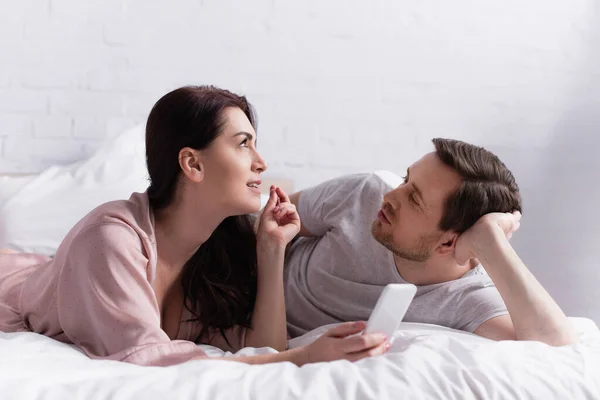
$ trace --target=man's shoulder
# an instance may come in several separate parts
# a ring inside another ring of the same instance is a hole
[[[378,210],[381,206],[384,195],[392,189],[392,186],[377,173],[363,173],[359,174],[347,175],[341,179],[344,179],[344,183],[340,184],[336,198],[340,206],[340,216],[342,220],[357,227],[365,226],[370,227]],[[370,229],[365,228],[354,231],[353,235],[363,240],[363,235],[367,233],[370,237]],[[351,230],[346,233],[350,234]]]
[[[480,264],[459,278],[434,284],[419,286],[419,293],[416,295],[423,294],[434,293],[442,295],[445,297],[463,297],[476,291],[482,289],[489,287],[494,287],[493,282]]]
[[[362,174],[361,185],[357,188],[360,192],[360,197],[363,201],[367,201],[370,199],[374,199],[379,206],[383,195],[398,186],[402,182],[402,178],[388,171],[377,171],[370,173]]]
[[[317,185],[300,191],[298,199],[298,208],[300,216],[307,229],[312,225],[314,235],[322,230],[317,229],[317,225],[323,227],[325,223],[329,227],[339,227],[342,222],[349,223],[366,223],[371,224],[382,201],[383,197],[392,187],[388,180],[383,178],[377,173],[371,172],[367,173],[357,173],[344,175],[328,180]]]
[[[329,181],[331,185],[348,192],[363,192],[380,194],[388,191],[399,185],[402,180],[403,179],[388,171],[376,171],[374,172],[348,174],[333,179]]]

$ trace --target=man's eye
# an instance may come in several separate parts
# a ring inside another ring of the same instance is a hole
[[[412,203],[418,206],[418,203],[415,198],[414,194],[411,194],[409,198]]]
[[[405,176],[402,178],[404,183],[406,184],[408,182],[408,178],[409,177]]]

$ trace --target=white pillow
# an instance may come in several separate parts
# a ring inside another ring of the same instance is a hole
[[[378,175],[382,180],[393,188],[395,188],[400,185],[403,181],[403,178],[394,173],[390,171],[383,170],[379,170],[374,172],[374,174]]]
[[[144,192],[149,184],[145,160],[145,133],[143,125],[139,125],[114,138],[109,138],[91,158],[66,166],[53,166],[32,179],[0,206],[0,248],[9,248],[20,251],[52,255],[68,232],[78,221],[94,208],[108,201],[129,198],[132,192]],[[375,172],[393,187],[397,186],[403,179],[388,171]],[[268,194],[262,194],[261,203],[263,207],[268,199]]]
[[[127,199],[133,191],[144,192],[148,186],[147,172],[145,162],[145,134],[143,125],[139,125],[112,139],[108,139],[93,156],[86,160],[66,166],[54,166],[42,172],[6,201],[0,209],[0,219],[4,226],[0,247],[7,247],[16,250],[51,255],[71,228],[85,215],[100,204],[117,199]]]

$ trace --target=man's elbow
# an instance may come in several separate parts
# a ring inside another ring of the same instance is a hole
[[[538,337],[532,338],[524,338],[518,340],[536,340],[546,344],[554,347],[558,347],[575,344],[579,342],[580,338],[578,334],[571,329],[565,329],[560,331],[549,334],[542,335]]]
[[[537,341],[551,346],[558,347],[577,343],[579,340],[579,336],[570,325],[559,329],[544,331],[536,330],[538,331],[523,332],[515,328],[508,316],[495,317],[481,325],[473,332],[478,335],[496,341]]]

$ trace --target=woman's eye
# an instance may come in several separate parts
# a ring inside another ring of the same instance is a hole
[[[240,144],[241,147],[248,147],[248,139],[244,139]]]

